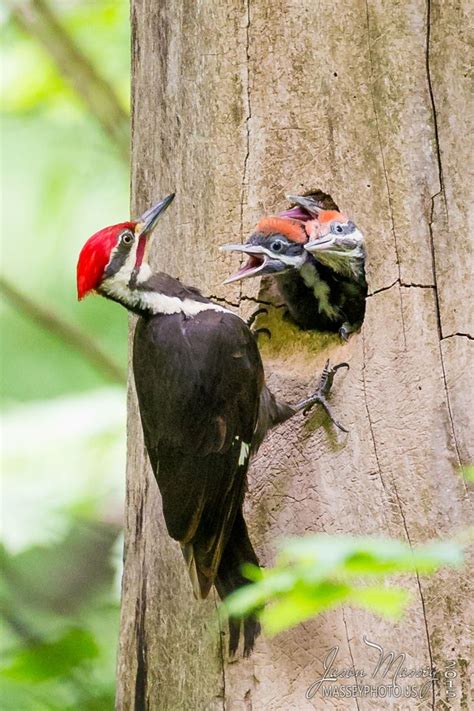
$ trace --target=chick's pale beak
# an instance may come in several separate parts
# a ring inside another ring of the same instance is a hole
[[[310,241],[306,245],[305,243],[305,248],[308,252],[313,253],[330,250],[335,246],[335,239],[332,235],[327,234]]]
[[[176,193],[172,193],[152,207],[150,208],[138,218],[135,228],[135,232],[136,236],[147,236],[151,234],[160,216],[168,207],[174,199]]]
[[[256,276],[266,265],[268,258],[264,251],[261,247],[254,245],[242,244],[227,244],[220,247],[221,251],[244,253],[249,255],[249,259],[247,261],[239,270],[224,281],[226,285],[245,278]]]

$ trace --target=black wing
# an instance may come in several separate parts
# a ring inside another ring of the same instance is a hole
[[[244,496],[250,449],[257,419],[260,393],[263,385],[263,368],[255,340],[246,325],[235,315],[209,310],[187,319],[180,314],[139,319],[134,339],[134,373],[146,445],[162,497],[165,521],[170,535],[181,543],[189,566],[195,565],[201,594],[205,596],[214,581],[219,562]]]

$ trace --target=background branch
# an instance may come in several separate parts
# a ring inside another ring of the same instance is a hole
[[[17,3],[12,0],[7,0],[12,16],[22,29],[41,43],[55,63],[59,72],[72,87],[83,101],[124,158],[128,161],[129,155],[129,133],[130,127],[129,116],[120,104],[111,86],[99,74],[59,21],[45,0],[24,0]]]
[[[44,306],[40,305],[21,292],[4,278],[0,276],[0,293],[4,294],[10,302],[20,313],[57,337],[67,345],[76,349],[98,370],[110,380],[121,385],[126,383],[126,372],[98,346],[95,341],[77,327],[72,325],[57,314]]]

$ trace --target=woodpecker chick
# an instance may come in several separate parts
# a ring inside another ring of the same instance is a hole
[[[340,336],[346,340],[350,333],[360,329],[365,313],[365,301],[367,294],[367,284],[365,276],[365,261],[366,257],[364,236],[352,221],[339,211],[323,210],[318,212],[316,219],[305,224],[309,239],[308,243],[304,247],[320,265],[333,271],[337,276],[340,285],[339,300],[341,304],[341,310],[347,319],[340,327]]]
[[[358,329],[363,319],[367,287],[365,282],[363,240],[361,249],[356,253],[346,252],[346,259],[337,264],[328,256],[320,259],[318,247],[313,254],[307,248],[307,240],[319,237],[319,215],[335,217],[342,214],[336,209],[324,209],[320,193],[304,196],[287,196],[294,206],[274,217],[263,218],[245,244],[224,245],[222,250],[246,253],[250,259],[234,274],[225,283],[256,276],[271,275],[275,277],[280,294],[285,303],[291,318],[301,329],[335,332],[339,332],[342,338],[346,339],[350,332]],[[325,205],[336,206],[330,197],[322,193],[325,199]]]
[[[286,306],[288,315],[301,329],[331,330],[332,322],[327,321],[319,309],[319,304],[315,297],[311,283],[307,284],[303,276],[312,277],[312,268],[303,265],[316,264],[309,254],[305,252],[304,245],[308,238],[303,223],[314,219],[315,209],[338,209],[329,195],[320,190],[313,190],[305,196],[306,205],[297,204],[289,197],[292,206],[274,216],[265,218],[259,222],[246,244],[224,245],[222,250],[241,252],[249,255],[249,260],[238,272],[223,283],[230,283],[237,280],[250,277],[270,275],[275,277],[278,290]]]
[[[337,206],[329,195],[320,190],[315,190],[302,197],[296,197],[288,196],[289,201],[294,203],[291,207],[273,216],[262,218],[257,225],[255,231],[244,245],[240,244],[228,244],[221,247],[223,251],[241,252],[250,256],[249,261],[236,273],[223,282],[227,284],[249,277],[279,274],[294,268],[300,269],[303,263],[309,259],[304,250],[304,244],[309,240],[304,223],[313,220],[318,211],[326,209],[337,210]]]
[[[206,598],[214,584],[221,599],[248,582],[241,568],[246,563],[259,564],[249,537],[242,510],[250,456],[259,446],[269,429],[319,403],[331,417],[326,400],[336,368],[325,367],[319,386],[310,397],[294,405],[276,399],[266,386],[258,346],[248,326],[239,316],[206,298],[195,288],[185,286],[167,274],[152,271],[146,260],[150,237],[159,217],[174,199],[171,194],[136,220],[112,225],[91,236],[80,253],[77,269],[78,299],[94,291],[139,315],[134,335],[132,365],[146,449],[161,493],[164,518],[170,536],[180,544],[196,597]],[[243,621],[244,655],[250,654],[260,630],[257,618],[249,617]],[[229,651],[233,655],[237,650],[242,624],[240,620],[230,619]]]

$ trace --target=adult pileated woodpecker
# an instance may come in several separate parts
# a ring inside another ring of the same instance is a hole
[[[312,396],[293,406],[276,400],[265,385],[263,368],[255,338],[244,321],[235,314],[209,300],[198,291],[163,273],[153,273],[146,262],[148,240],[159,217],[175,197],[171,194],[136,220],[113,225],[98,232],[87,241],[80,254],[77,271],[78,299],[94,291],[121,304],[139,316],[134,336],[133,370],[146,447],[161,494],[165,521],[170,536],[180,542],[196,597],[205,598],[214,584],[221,599],[248,582],[241,571],[242,563],[259,564],[249,538],[242,512],[250,454],[257,448],[270,428],[319,403],[328,411],[325,396],[329,391],[337,367],[325,367],[318,389]],[[250,654],[260,629],[256,618],[244,620],[244,655]],[[229,652],[236,653],[240,635],[240,620],[230,620]]]
[[[338,332],[345,340],[351,332],[359,328],[363,320],[367,290],[364,269],[365,256],[362,236],[353,223],[339,212],[329,196],[320,193],[307,196],[288,196],[297,205],[273,217],[267,217],[260,220],[254,232],[245,244],[225,244],[222,249],[248,254],[249,259],[238,272],[227,279],[226,283],[254,276],[273,275],[276,279],[279,291],[294,322],[303,329],[312,329],[320,331]],[[333,229],[343,229],[344,233],[339,234],[339,260],[319,246],[314,246],[322,233],[319,219],[321,215],[329,225],[328,220],[333,222]],[[358,243],[357,249],[344,249],[341,237],[345,237],[346,245]],[[308,248],[307,241],[312,240],[312,247]]]

